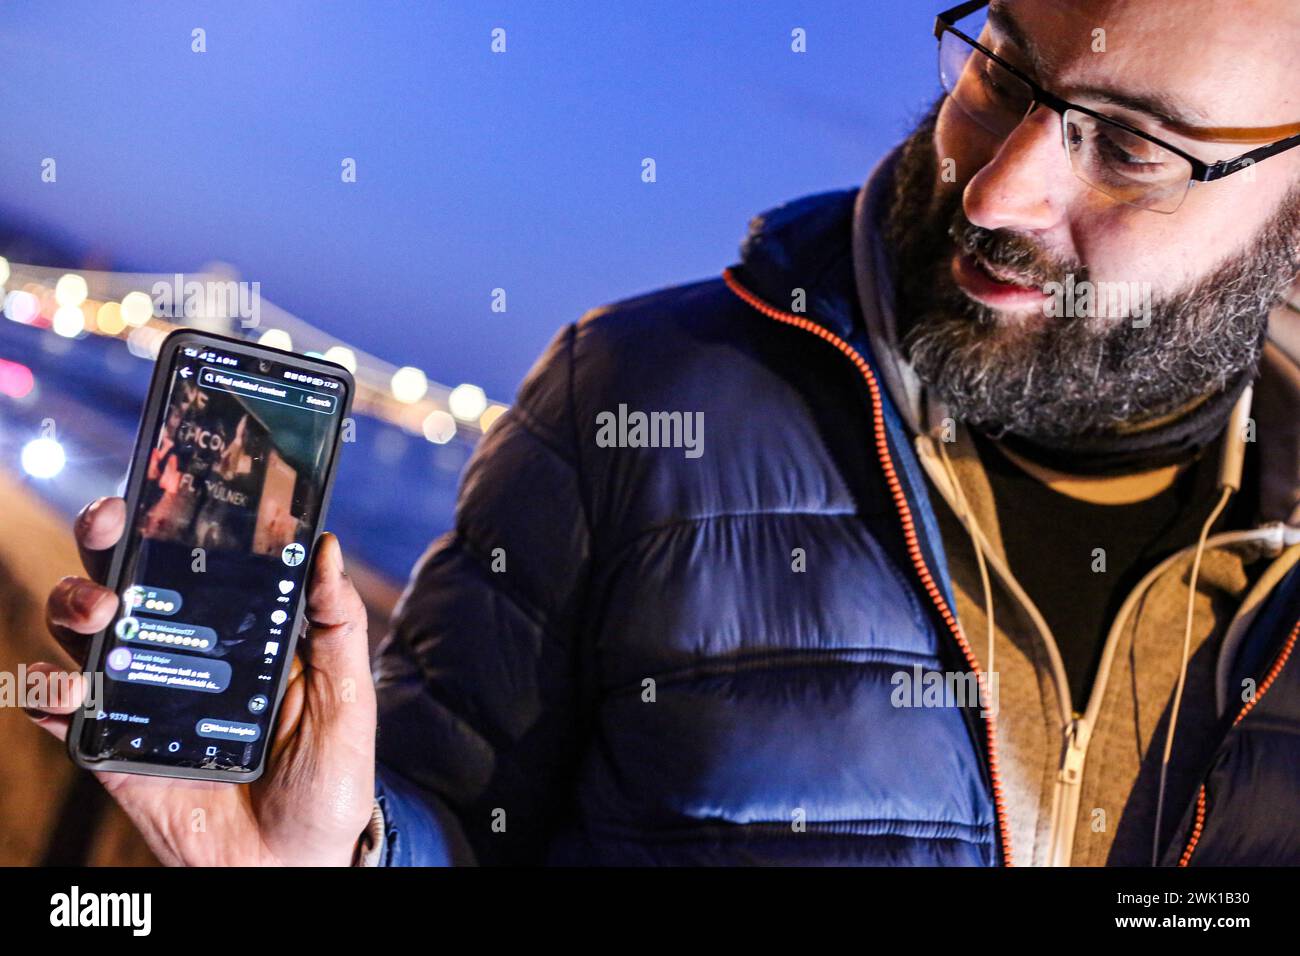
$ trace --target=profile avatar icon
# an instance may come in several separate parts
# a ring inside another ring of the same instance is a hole
[[[126,640],[131,640],[135,638],[140,628],[140,623],[138,619],[128,616],[120,619],[115,626],[115,631],[119,639]]]
[[[282,552],[282,560],[287,566],[294,567],[302,563],[305,559],[306,554],[305,549],[301,544],[294,542],[286,546]]]
[[[107,664],[109,669],[116,672],[125,671],[130,665],[132,658],[131,652],[125,648],[116,648],[107,656]]]

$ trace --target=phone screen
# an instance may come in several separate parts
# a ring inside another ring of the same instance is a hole
[[[83,722],[79,748],[86,760],[118,760],[236,772],[256,768],[267,743],[280,675],[289,662],[292,631],[307,580],[310,555],[347,402],[347,381],[315,369],[201,343],[173,348],[164,398],[153,427],[136,505],[129,520],[121,567],[119,614],[107,633],[98,665],[103,674],[101,700]]]

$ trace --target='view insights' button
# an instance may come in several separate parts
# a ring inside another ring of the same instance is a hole
[[[231,740],[256,741],[260,736],[261,728],[256,724],[208,718],[197,721],[196,730],[199,736],[217,739]]]

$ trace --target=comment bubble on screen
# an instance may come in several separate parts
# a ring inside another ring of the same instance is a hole
[[[125,683],[207,693],[218,693],[228,688],[231,678],[231,666],[224,661],[144,648],[131,648],[119,647],[110,652],[105,663],[106,672],[111,678]]]
[[[217,649],[218,637],[213,628],[176,621],[163,621],[140,617],[122,617],[115,626],[115,631],[120,640],[134,644],[181,649],[207,654],[213,653]]]
[[[135,585],[127,589],[124,595],[124,606],[130,611],[142,611],[153,614],[170,615],[179,611],[183,602],[180,593],[171,589],[158,588],[147,585]]]

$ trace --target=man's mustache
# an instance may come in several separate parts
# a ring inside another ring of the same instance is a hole
[[[1087,270],[1081,261],[1052,256],[1036,242],[1027,236],[1003,229],[991,230],[971,224],[959,207],[953,215],[948,233],[958,250],[977,259],[999,278],[1018,285],[1043,287],[1052,282],[1065,283],[1067,276],[1073,276],[1076,282],[1087,281]]]

